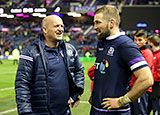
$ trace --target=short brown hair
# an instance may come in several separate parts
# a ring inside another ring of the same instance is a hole
[[[120,22],[120,18],[118,9],[111,5],[106,5],[101,8],[97,9],[94,13],[94,14],[103,13],[104,19],[106,19],[108,21],[112,18],[114,18],[116,21],[116,25],[119,26]]]
[[[152,35],[148,37],[148,40],[156,46],[159,46],[160,44],[160,38],[156,35]]]
[[[137,33],[133,34],[135,35],[133,36],[140,37],[146,38],[147,36],[147,34],[145,30],[142,29],[135,32]]]

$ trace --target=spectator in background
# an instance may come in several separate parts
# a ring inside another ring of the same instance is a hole
[[[88,58],[92,56],[90,52],[88,51],[86,51],[85,56],[86,57]]]
[[[152,35],[148,37],[148,41],[149,45],[151,45],[154,52],[153,53],[154,59],[153,63],[154,65],[153,74],[154,80],[154,84],[152,88],[152,92],[150,96],[150,97],[152,101],[153,115],[160,115],[160,39],[159,37],[155,35]]]
[[[83,67],[78,57],[76,49],[70,44],[64,42],[62,38],[64,30],[64,26],[63,22],[61,18],[55,15],[51,15],[46,17],[42,21],[42,25],[43,35],[39,36],[34,42],[25,49],[20,57],[20,60],[17,72],[15,84],[16,95],[16,99],[18,110],[19,115],[30,115],[28,114],[35,115],[71,115],[70,107],[77,107],[80,101],[80,96],[83,92],[84,88],[84,74]]]
[[[13,65],[18,64],[18,62],[20,54],[19,50],[16,48],[12,51],[13,61]]]
[[[148,88],[153,85],[153,79],[152,74],[143,56],[139,50],[136,44],[130,38],[126,36],[124,32],[120,32],[119,29],[120,20],[119,11],[115,7],[110,5],[107,5],[100,8],[95,11],[94,22],[94,28],[97,32],[97,37],[99,41],[97,47],[97,52],[95,64],[95,73],[93,89],[92,96],[91,95],[92,101],[92,105],[90,115],[130,115],[130,108],[129,103],[135,100],[139,97],[144,93],[145,93]],[[133,73],[138,78],[129,92],[128,86],[129,82]]]
[[[95,73],[95,69],[94,71],[95,66],[93,64],[93,66],[89,68],[87,73],[91,81],[91,85],[90,88],[92,94],[93,91],[94,79]],[[92,104],[92,98],[90,98],[89,101],[90,104]]]
[[[148,47],[150,46],[146,45],[146,39],[147,33],[143,30],[139,30],[135,33],[134,38],[134,42],[138,45],[138,49],[139,48],[147,63],[150,68],[154,67],[153,66],[153,56],[152,52]],[[131,103],[131,114],[134,115],[147,115],[148,113],[148,107],[149,103],[148,105],[149,99],[149,93],[152,92],[152,87],[150,87],[147,91],[146,93],[145,93],[140,97],[136,100]],[[135,75],[134,74],[130,83],[130,87],[132,87],[134,84],[136,80],[137,79]]]
[[[91,83],[91,87],[90,88],[92,93],[93,89],[94,79],[95,73],[95,69],[94,71],[95,66],[93,64],[93,66],[89,68],[87,73],[89,77],[92,82]]]
[[[9,51],[7,49],[4,54],[5,54],[6,57],[10,56],[9,55]]]
[[[69,42],[70,41],[70,37],[66,34],[65,33],[63,37],[66,42]]]

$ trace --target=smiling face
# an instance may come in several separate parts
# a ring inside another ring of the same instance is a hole
[[[103,17],[103,13],[97,13],[96,15],[95,13],[94,20],[94,28],[97,32],[97,36],[98,40],[103,39],[104,39],[109,36],[110,36],[109,22],[108,24],[107,22]]]
[[[51,16],[45,17],[47,18],[43,20],[42,28],[44,33],[45,37],[46,40],[52,42],[56,42],[62,40],[63,35],[64,31],[64,26],[63,22],[61,18],[55,15]]]

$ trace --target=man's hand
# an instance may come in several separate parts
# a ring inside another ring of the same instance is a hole
[[[115,108],[120,108],[121,106],[119,102],[118,103],[119,98],[104,98],[102,103],[100,104],[104,107],[102,108],[107,108],[107,110],[109,110]]]
[[[78,99],[74,102],[73,103],[70,98],[68,101],[69,107],[75,108],[79,105],[80,101],[80,96],[78,96]]]

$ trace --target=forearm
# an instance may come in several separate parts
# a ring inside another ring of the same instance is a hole
[[[149,87],[153,85],[153,80],[152,73],[151,73],[149,68],[148,67],[144,67],[146,68],[143,68],[134,73],[137,78],[137,79],[134,84],[130,91],[127,93],[127,95],[131,101],[134,101],[135,100],[146,92]]]
[[[122,96],[117,98],[103,98],[103,102],[100,104],[104,107],[102,108],[107,108],[107,110],[109,110],[113,108],[119,108],[135,100],[143,94],[149,87],[153,85],[153,79],[152,74],[149,68],[150,67],[144,67],[138,70],[134,73],[137,78],[137,79],[132,88],[129,92]]]
[[[120,107],[124,106],[124,105],[129,103],[135,100],[146,92],[149,87],[152,86],[153,82],[153,78],[151,73],[148,67],[144,67],[146,68],[143,68],[134,73],[137,78],[137,79],[134,84],[130,91],[123,96],[122,96],[118,98],[118,102],[120,106]]]
[[[130,91],[127,93],[128,97],[132,100],[131,101],[137,100],[136,99],[145,93],[149,87],[148,85],[145,85],[149,83],[143,81],[143,83],[140,83],[142,82],[137,80],[134,84]]]

